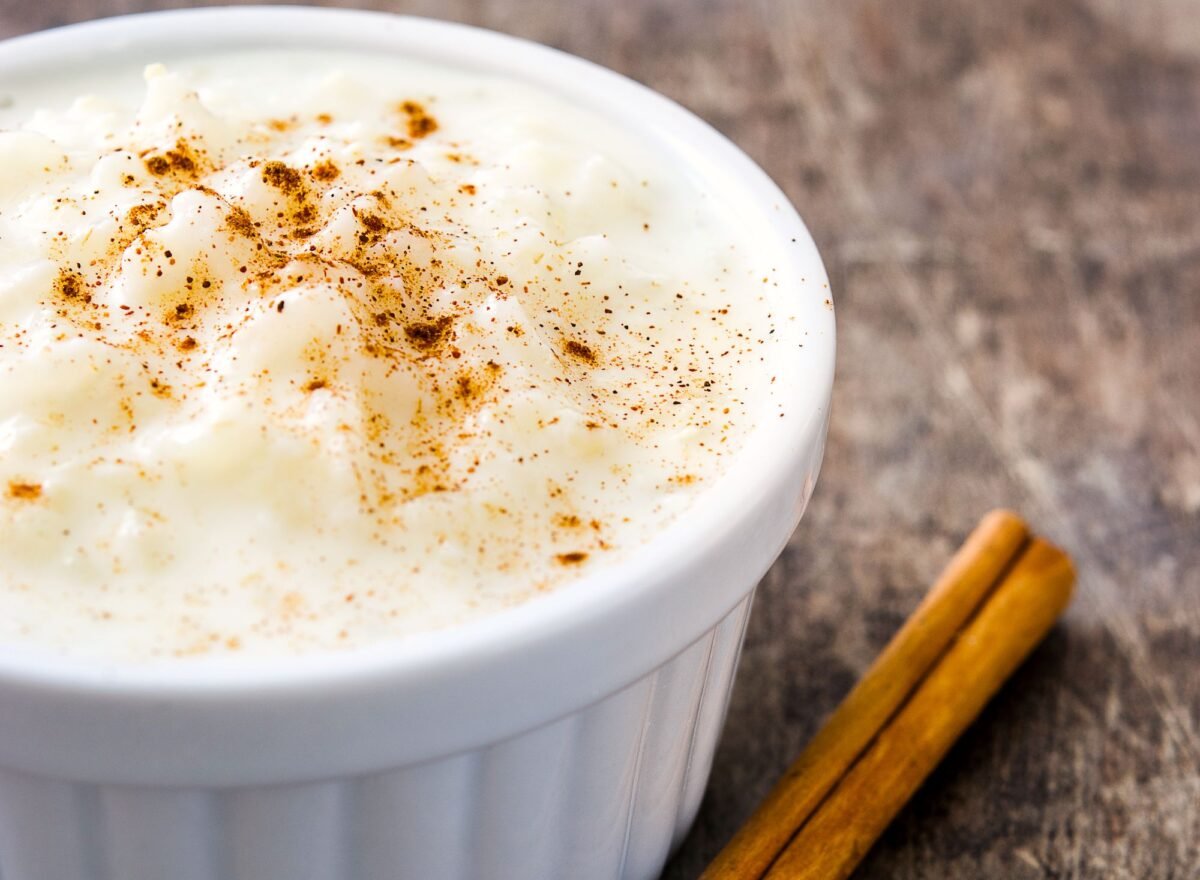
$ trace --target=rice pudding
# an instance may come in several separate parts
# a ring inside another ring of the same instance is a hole
[[[753,223],[655,147],[597,115],[521,83],[383,56],[262,50],[176,59],[169,64],[0,86],[0,646],[129,661],[220,654],[268,656],[355,646],[444,627],[530,599],[623,557],[665,527],[717,477],[755,421],[785,414],[787,378],[770,373],[778,347],[802,344],[803,328],[779,317],[778,254]]]

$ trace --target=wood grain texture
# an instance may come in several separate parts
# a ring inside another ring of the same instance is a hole
[[[1193,0],[1014,0],[998,4],[960,0],[588,0],[554,5],[533,0],[421,0],[376,7],[468,21],[550,43],[620,70],[676,98],[715,124],[764,165],[800,207],[828,263],[839,314],[839,369],[826,466],[805,523],[762,585],[710,790],[695,829],[667,870],[669,880],[694,877],[755,805],[892,634],[980,514],[997,505],[1011,506],[1072,552],[1079,565],[1078,595],[1065,621],[986,711],[862,864],[859,878],[1191,878],[1200,875],[1200,6]],[[0,0],[0,36],[91,17],[180,4],[127,0]]]

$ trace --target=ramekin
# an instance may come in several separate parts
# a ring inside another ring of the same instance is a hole
[[[5,880],[378,880],[459,878],[639,880],[656,876],[698,811],[723,721],[755,586],[798,524],[821,464],[833,375],[834,325],[825,272],[808,232],[782,193],[750,159],[699,119],[658,94],[588,62],[525,41],[458,25],[379,14],[304,8],[252,7],[180,11],[105,20],[10,40],[0,45],[0,85],[113,60],[161,60],[183,52],[254,47],[309,47],[396,52],[532,82],[637,130],[719,191],[731,210],[764,221],[785,249],[779,309],[803,324],[806,342],[774,364],[774,375],[790,388],[785,418],[763,418],[726,472],[687,513],[629,558],[534,601],[460,628],[358,650],[240,666],[233,661],[119,666],[0,652],[0,876]]]

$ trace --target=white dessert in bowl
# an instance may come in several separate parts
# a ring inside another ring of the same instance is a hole
[[[293,10],[220,10],[106,22],[9,43],[0,79],[24,131],[7,136],[0,257],[3,272],[5,473],[4,651],[0,668],[0,870],[15,877],[148,877],[185,861],[196,877],[564,876],[651,876],[699,805],[753,587],[798,520],[819,464],[832,370],[832,320],[822,267],[796,214],[748,160],[683,110],[617,77],[546,49],[455,26],[369,15]],[[140,69],[149,69],[149,96],[139,111]]]
[[[352,646],[457,623],[526,599],[629,553],[678,515],[737,452],[756,408],[784,410],[785,389],[760,382],[779,348],[802,344],[803,326],[778,306],[779,253],[759,245],[718,198],[620,126],[527,85],[417,61],[313,51],[258,50],[184,58],[171,68],[121,65],[12,92],[0,133],[0,422],[5,434],[0,522],[0,643],[28,641],[65,653],[134,660],[224,652],[253,656]]]

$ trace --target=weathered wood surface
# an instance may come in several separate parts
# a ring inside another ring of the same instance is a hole
[[[740,822],[898,625],[980,512],[1009,504],[1075,553],[1081,575],[1077,599],[1065,622],[994,703],[861,866],[861,878],[1191,878],[1200,876],[1200,3],[1195,0],[1014,0],[1000,4],[956,0],[735,0],[543,3],[538,0],[417,0],[377,6],[468,21],[548,42],[622,71],[682,101],[731,136],[777,179],[803,212],[828,263],[839,314],[839,371],[826,469],[804,525],[762,586],[712,783],[696,828],[666,872],[674,880],[693,877]],[[175,4],[120,0],[0,0],[0,36],[80,19]]]

